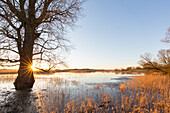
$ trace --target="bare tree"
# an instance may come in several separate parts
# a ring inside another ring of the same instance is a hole
[[[151,55],[150,53],[146,53],[140,57],[143,58],[139,61],[139,65],[140,63],[143,67],[143,68],[151,70],[161,71],[162,72],[170,75],[170,49],[162,49],[160,50],[159,50],[157,55],[157,59],[152,59]],[[162,40],[161,41],[168,44],[170,43],[170,28],[167,29],[169,30],[167,30],[165,38]]]
[[[64,37],[65,32],[68,27],[73,27],[79,16],[83,0],[0,0],[0,23],[1,21],[0,28],[0,61],[2,66],[10,66],[19,65],[18,76],[14,83],[16,90],[23,89],[32,88],[34,82],[33,69],[32,71],[31,66],[34,60],[43,64],[45,63],[54,64],[54,65],[49,65],[51,69],[56,63],[63,63],[57,61],[58,57],[57,58],[56,52],[60,52],[66,45],[67,41]]]
[[[168,74],[170,73],[170,49],[164,50],[166,49],[163,49],[159,51],[157,55],[157,59],[152,59],[151,55],[150,53],[146,53],[140,57],[143,59],[138,63],[143,66],[143,68],[151,70],[158,71]]]
[[[166,33],[165,39],[161,40],[162,42],[166,43],[170,43],[170,29],[169,27]]]

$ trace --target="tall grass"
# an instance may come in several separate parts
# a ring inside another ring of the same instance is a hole
[[[53,111],[52,108],[48,111],[60,112],[73,113],[78,112],[76,113],[101,112],[107,112],[126,113],[130,112],[137,113],[139,112],[144,113],[169,113],[170,111],[170,78],[166,76],[158,75],[146,75],[144,76],[136,77],[134,78],[130,81],[120,84],[118,90],[117,88],[117,92],[113,95],[113,91],[112,93],[106,93],[107,91],[103,85],[101,85],[97,84],[94,88],[93,90],[85,89],[87,93],[83,95],[84,92],[79,89],[78,90],[76,94],[75,92],[74,99],[70,99],[67,103],[61,106],[63,107],[57,107],[55,106],[57,101],[54,101],[54,102],[50,104],[45,101],[41,103],[47,103],[48,109],[53,105]],[[62,92],[60,96],[61,97],[62,95],[62,99],[58,102],[58,105],[61,101],[63,104],[65,100],[66,100],[64,96],[66,92]],[[110,90],[113,90],[113,87],[111,85]],[[55,100],[53,97],[49,100]]]
[[[92,113],[90,112],[105,113],[130,113],[128,112],[135,113],[170,113],[170,79],[168,76],[158,75],[146,75],[144,76],[134,77],[132,80],[122,83],[115,89],[112,83],[109,87],[104,84],[98,84],[87,86],[89,85],[82,85],[78,82],[74,80],[70,81],[61,78],[53,77],[52,78],[48,77],[44,77],[38,78],[32,92],[29,95],[22,92],[14,92],[13,96],[9,97],[7,102],[11,102],[11,107],[7,107],[10,108],[10,111],[15,112],[50,113]],[[5,109],[1,109],[0,105],[0,110],[9,111]],[[24,100],[26,101],[21,101]]]
[[[156,75],[147,75],[143,76],[137,77],[134,78],[130,81],[124,83],[119,86],[121,95],[121,101],[114,106],[116,106],[118,107],[115,111],[135,112],[142,112],[165,113],[169,113],[170,111],[170,79],[168,76]]]

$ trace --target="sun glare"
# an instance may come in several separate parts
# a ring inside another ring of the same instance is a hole
[[[31,68],[34,72],[36,69],[34,66],[35,65],[32,65]]]

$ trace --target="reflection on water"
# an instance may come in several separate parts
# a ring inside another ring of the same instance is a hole
[[[116,75],[113,73],[106,73],[74,74],[69,74],[59,73],[61,74],[45,75],[36,75],[35,78],[35,82],[34,86],[32,90],[19,91],[15,91],[13,83],[16,77],[16,75],[0,75],[0,111],[3,112],[49,112],[54,111],[63,112],[63,110],[68,104],[72,100],[86,101],[86,99],[91,98],[96,102],[94,103],[101,103],[105,94],[109,94],[113,96],[115,94],[116,88],[120,83],[129,80],[131,80],[129,79],[135,75]]]

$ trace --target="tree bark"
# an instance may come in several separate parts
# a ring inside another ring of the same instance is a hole
[[[28,55],[28,51],[32,51],[29,49],[27,50],[27,54],[24,54],[19,57],[21,57],[20,60],[20,66],[18,71],[18,75],[14,83],[15,88],[16,90],[20,90],[32,88],[35,81],[34,78],[33,70],[31,69],[32,63],[32,58],[28,57],[30,56],[33,57],[30,55]]]
[[[36,36],[35,33],[35,28],[31,26],[33,25],[31,24],[27,24],[25,27],[25,36],[23,44],[23,47],[21,47],[20,54],[20,66],[18,71],[18,75],[14,83],[15,88],[16,90],[20,90],[32,88],[35,81],[34,78],[33,70],[31,68],[33,60],[33,48],[35,37]]]
[[[28,43],[29,44],[25,44],[29,46],[26,46],[31,48],[28,49],[28,48],[24,51],[28,51],[26,52],[28,53],[24,52],[25,54],[20,55],[21,59],[20,57],[20,66],[18,71],[18,75],[14,83],[15,89],[18,90],[28,89],[33,87],[34,81],[35,83],[33,71],[31,67],[32,65],[32,55],[28,54],[30,50],[31,51],[33,50],[31,50],[32,48],[28,45],[30,44]]]
[[[28,61],[24,60],[26,61],[22,61],[25,63],[20,63],[20,66],[18,71],[18,75],[14,83],[14,84],[16,90],[20,90],[32,88],[35,81],[34,79],[33,70],[32,71],[31,66],[27,65],[24,64]]]

